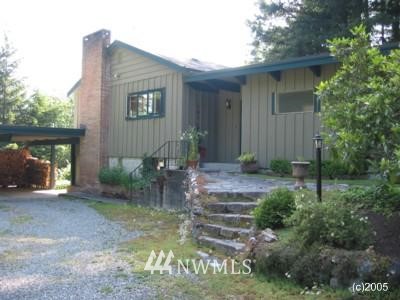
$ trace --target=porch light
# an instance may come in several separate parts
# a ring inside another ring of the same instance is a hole
[[[316,189],[317,197],[319,201],[322,201],[322,185],[321,166],[321,152],[323,139],[318,132],[314,137],[313,139],[315,148],[316,148]]]
[[[231,99],[227,98],[225,102],[226,108],[227,109],[229,109],[230,111],[231,107]]]

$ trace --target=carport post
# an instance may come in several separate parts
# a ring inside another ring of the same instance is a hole
[[[71,185],[75,185],[76,183],[76,146],[75,144],[71,144],[71,178]]]
[[[51,153],[50,160],[51,164],[50,177],[50,188],[53,189],[55,188],[55,153],[55,145],[51,145]]]

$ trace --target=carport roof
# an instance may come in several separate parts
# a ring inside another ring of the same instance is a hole
[[[23,142],[32,145],[44,145],[67,144],[78,144],[81,137],[85,135],[85,129],[65,128],[42,127],[32,126],[22,126],[4,125],[0,125],[0,142]]]

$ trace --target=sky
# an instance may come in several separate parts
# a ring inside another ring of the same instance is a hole
[[[46,94],[65,98],[67,92],[80,77],[81,67],[82,37],[100,29],[111,29],[111,39],[122,41],[149,52],[181,59],[195,58],[228,66],[240,66],[251,60],[250,56],[252,36],[245,20],[252,19],[257,12],[256,0],[101,0],[1,0],[0,35],[6,34],[17,52],[15,57],[20,61],[18,73],[24,80],[30,90],[38,89]],[[1,35],[0,44],[4,43]]]

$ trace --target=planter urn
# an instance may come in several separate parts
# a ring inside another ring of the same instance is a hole
[[[245,163],[241,163],[240,165],[241,167],[241,171],[244,173],[250,173],[248,174],[257,173],[259,169],[259,167],[257,161],[253,162]]]
[[[293,161],[291,162],[292,166],[292,176],[296,179],[295,186],[294,185],[295,190],[307,188],[304,180],[307,176],[308,174],[308,170],[310,163],[311,162],[297,161]]]
[[[188,168],[197,169],[198,164],[198,160],[187,160],[187,166]]]

